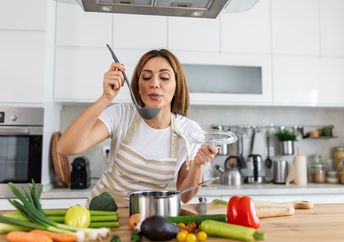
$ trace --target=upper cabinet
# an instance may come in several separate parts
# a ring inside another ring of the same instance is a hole
[[[344,0],[319,0],[320,4],[320,19],[321,45],[321,49],[322,55],[327,56],[339,56],[344,57]]]
[[[320,55],[319,10],[318,0],[271,0],[271,14],[272,36],[272,53],[277,54],[304,55]]]
[[[219,18],[215,19],[198,19],[194,18],[174,17],[168,17],[168,48],[172,50],[193,51],[216,52],[220,51],[220,35]]]
[[[15,30],[24,30],[45,31],[46,27],[46,20],[47,6],[46,0],[17,0],[15,1],[1,1],[0,14],[0,29]]]
[[[47,2],[44,0],[19,0],[17,1],[1,1],[0,16],[0,38],[1,42],[0,49],[0,102],[8,104],[11,103],[29,105],[42,105],[44,101],[44,82],[46,67],[46,30]]]
[[[159,16],[136,15],[122,14],[114,14],[113,37],[114,49],[122,48],[137,49],[152,49],[167,48],[167,17]]]
[[[61,45],[70,46],[78,46],[105,47],[106,42],[107,43],[111,44],[112,36],[112,14],[103,14],[88,12],[84,12],[80,6],[76,4],[70,4],[58,2],[57,6],[57,10],[56,17],[57,15],[56,28],[56,42],[57,46]]]
[[[260,0],[253,8],[245,12],[239,13],[222,13],[220,18],[221,42],[221,51],[223,52],[257,54],[267,54],[271,53],[271,32],[270,9],[270,0]]]

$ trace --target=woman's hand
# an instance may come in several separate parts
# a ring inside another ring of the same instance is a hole
[[[194,159],[195,164],[200,165],[202,165],[214,159],[215,155],[218,153],[218,149],[214,146],[212,145],[206,146],[202,145],[199,149]]]
[[[104,73],[103,90],[103,95],[109,99],[111,100],[116,96],[120,89],[124,84],[124,77],[122,72],[126,71],[125,70],[123,64],[116,63],[112,63],[108,71]]]

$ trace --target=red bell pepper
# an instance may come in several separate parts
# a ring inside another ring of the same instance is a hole
[[[247,196],[241,196],[243,197],[236,196],[232,196],[229,201],[227,205],[227,222],[231,224],[235,224],[253,228],[255,229],[259,228],[260,224],[259,218],[257,215],[255,206],[254,202],[251,197]]]

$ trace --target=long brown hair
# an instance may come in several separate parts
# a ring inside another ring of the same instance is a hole
[[[183,68],[176,56],[169,51],[165,49],[158,50],[152,50],[144,54],[139,61],[134,71],[131,81],[131,86],[136,98],[141,106],[145,105],[142,100],[139,93],[139,78],[143,68],[146,63],[151,59],[157,57],[162,57],[166,59],[169,63],[174,71],[175,75],[176,83],[176,88],[174,96],[171,103],[171,112],[176,114],[180,114],[184,116],[187,116],[189,105],[189,94],[185,76]]]

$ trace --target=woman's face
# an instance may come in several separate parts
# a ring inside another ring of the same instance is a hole
[[[170,64],[165,58],[161,57],[154,57],[148,61],[143,68],[140,75],[139,80],[139,92],[140,96],[146,107],[155,108],[159,108],[170,107],[175,91],[176,87],[176,83],[175,74]]]

